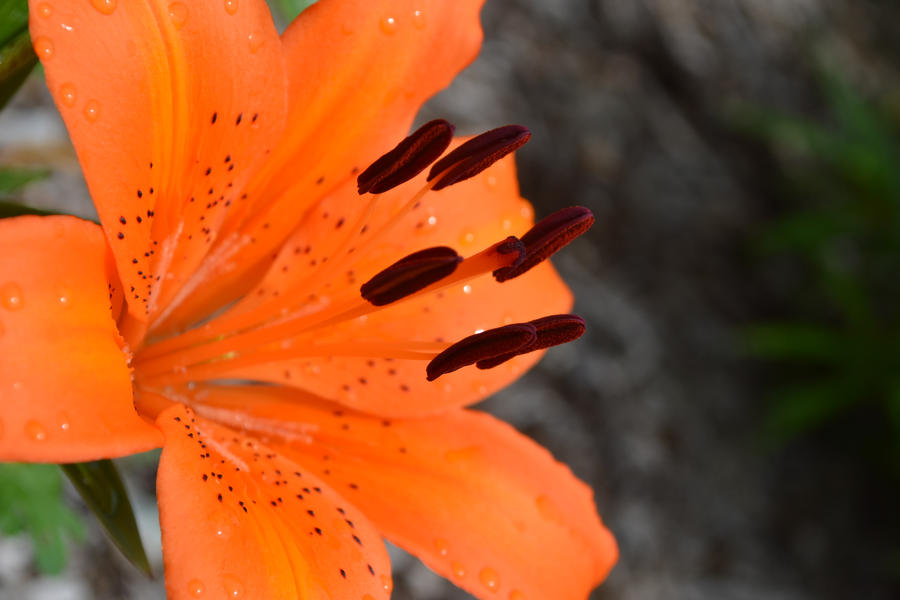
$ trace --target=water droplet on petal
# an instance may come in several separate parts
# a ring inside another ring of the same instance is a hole
[[[475,234],[470,231],[466,231],[461,234],[460,239],[460,243],[466,245],[472,244],[475,239]]]
[[[25,432],[28,437],[34,441],[39,441],[37,442],[45,441],[47,437],[47,431],[41,424],[33,420],[28,420],[25,425]]]
[[[49,18],[52,14],[52,7],[46,3],[42,3],[37,7],[37,11],[40,16],[44,18]]]
[[[427,224],[432,227],[436,225],[437,223],[437,217],[433,215],[429,216],[427,220]]]
[[[59,92],[61,100],[65,105],[70,107],[74,106],[77,98],[76,91],[75,87],[70,83],[66,83],[61,86]]]
[[[244,588],[243,584],[235,577],[231,575],[225,575],[223,578],[222,584],[227,598],[243,598]]]
[[[0,286],[0,304],[6,309],[12,311],[21,309],[24,305],[23,293],[21,287],[17,284],[13,282],[8,282]]]
[[[255,53],[261,48],[264,43],[264,40],[262,36],[258,34],[250,33],[248,36],[248,43],[251,53]]]
[[[472,290],[472,286],[469,284],[465,284],[463,287],[463,292],[466,294],[471,294]]]
[[[238,0],[225,0],[224,5],[226,12],[230,15],[234,15],[238,10]]]
[[[384,590],[389,593],[393,590],[393,583],[391,577],[382,574],[381,579]]]
[[[427,24],[427,21],[423,11],[421,10],[415,10],[413,13],[413,23],[416,28],[421,30],[425,28]]]
[[[507,218],[508,219],[503,219],[502,224],[502,228],[505,230],[503,231],[507,231],[511,230],[512,226],[512,220]]]
[[[59,426],[61,430],[66,431],[70,429],[70,422],[71,420],[69,416],[66,412],[61,412],[58,417],[60,425]]]
[[[443,539],[439,538],[434,541],[435,548],[439,554],[443,557],[447,556],[449,551],[449,543]]]
[[[91,0],[91,4],[92,4],[94,8],[103,14],[108,15],[112,14],[115,10],[117,6],[117,0]]]
[[[514,590],[510,593],[509,600],[526,600],[526,597],[524,593],[518,590]]]
[[[554,501],[548,497],[541,495],[536,500],[536,504],[539,512],[543,518],[549,521],[559,523],[564,523],[565,520],[561,511]]]
[[[388,35],[392,35],[396,33],[397,29],[397,20],[393,17],[382,17],[379,24],[381,31]]]
[[[63,288],[58,291],[57,296],[57,300],[59,305],[63,307],[67,307],[71,306],[72,293],[70,289],[66,288]]]
[[[531,220],[534,216],[534,212],[530,204],[525,203],[520,209],[520,214],[523,218]]]
[[[188,15],[188,10],[186,5],[181,2],[174,2],[168,5],[168,15],[177,30],[180,30],[186,22]]]
[[[198,598],[202,596],[205,590],[204,584],[198,579],[193,579],[188,584],[188,592],[192,597]]]
[[[496,187],[497,183],[497,179],[495,175],[492,174],[485,177],[485,183],[488,188],[492,188]]]
[[[451,570],[454,576],[458,578],[462,578],[466,576],[466,571],[465,566],[458,562],[453,562],[451,565]]]
[[[42,60],[47,60],[53,57],[54,53],[54,47],[50,39],[46,37],[39,37],[34,40],[34,51]]]
[[[486,567],[481,570],[479,574],[479,579],[483,585],[491,591],[496,592],[500,586],[500,578],[498,573],[493,568]]]
[[[217,539],[224,541],[229,539],[231,535],[231,526],[226,523],[219,523],[216,528],[215,534]]]
[[[84,114],[88,121],[95,122],[99,118],[100,104],[95,100],[89,100],[84,107]]]

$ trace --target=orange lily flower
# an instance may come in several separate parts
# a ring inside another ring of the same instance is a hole
[[[169,598],[385,599],[392,588],[385,536],[478,598],[533,600],[585,598],[616,562],[616,544],[597,516],[590,490],[543,449],[495,418],[464,408],[516,379],[542,352],[517,353],[577,337],[577,317],[536,318],[569,310],[572,296],[548,262],[536,264],[587,222],[581,211],[505,246],[532,226],[532,208],[519,196],[510,155],[467,180],[436,191],[460,163],[446,164],[430,182],[424,173],[368,196],[357,195],[357,174],[405,135],[419,106],[474,57],[480,44],[479,1],[321,0],[300,15],[280,37],[263,0],[159,1],[30,1],[32,38],[78,155],[103,227],[71,217],[22,217],[0,221],[0,461],[73,462],[116,457],[163,446],[157,485]],[[418,250],[453,247],[469,257],[461,262],[437,249],[385,272],[385,267]],[[531,269],[519,278],[510,274],[523,259]]]

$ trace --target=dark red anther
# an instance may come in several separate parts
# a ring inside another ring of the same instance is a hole
[[[527,128],[517,125],[507,125],[481,134],[460,145],[435,163],[429,172],[428,181],[440,176],[439,180],[431,189],[439,190],[474,176],[490,166],[498,160],[522,146],[530,139],[531,133]]]
[[[514,236],[509,236],[503,241],[496,245],[496,251],[502,255],[517,253],[518,255],[515,262],[509,265],[509,268],[513,268],[518,266],[525,260],[527,253],[526,247],[523,242]]]
[[[584,207],[576,206],[560,210],[543,219],[522,236],[521,240],[526,249],[526,258],[518,264],[494,270],[493,275],[498,282],[503,282],[521,275],[548,258],[589,229],[594,224],[594,217],[590,210]]]
[[[383,306],[408,296],[453,273],[462,259],[452,248],[442,246],[425,249],[409,255],[381,271],[360,287],[360,292],[363,298],[375,306]]]
[[[498,356],[508,354],[533,343],[537,335],[535,326],[528,324],[512,324],[478,333],[467,337],[454,344],[442,352],[429,362],[426,368],[427,381],[432,381],[443,375],[472,364]]]
[[[562,314],[544,317],[529,322],[536,330],[536,338],[532,343],[525,347],[490,358],[481,360],[476,363],[478,369],[489,369],[497,366],[519,355],[528,353],[573,341],[582,336],[586,328],[586,323],[580,316],[569,314]]]
[[[452,140],[454,128],[448,121],[438,119],[426,123],[402,141],[393,149],[382,156],[374,162],[357,177],[358,194],[373,193],[383,193],[413,178],[439,157],[446,149]]]

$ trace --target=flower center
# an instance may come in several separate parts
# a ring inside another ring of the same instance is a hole
[[[330,260],[277,295],[245,312],[229,311],[185,333],[149,345],[139,350],[134,359],[135,379],[142,387],[151,388],[197,381],[233,378],[235,373],[252,366],[304,357],[347,356],[423,360],[422,376],[430,380],[463,367],[492,368],[518,355],[576,339],[584,330],[584,321],[572,315],[558,315],[481,332],[454,343],[401,339],[369,339],[352,335],[353,328],[342,327],[353,320],[365,320],[371,313],[492,273],[497,285],[522,275],[588,229],[594,221],[589,209],[571,206],[544,219],[519,239],[511,236],[463,259],[453,248],[443,246],[423,249],[395,261],[357,288],[345,286],[330,299],[308,294],[308,290],[329,288],[361,257],[365,257],[432,193],[474,176],[526,142],[531,133],[518,126],[502,127],[477,136],[435,161],[448,147],[454,128],[444,121],[433,121],[420,128],[358,176],[359,194],[370,194],[359,218],[347,231]],[[378,229],[370,231],[367,224],[382,194],[412,179],[434,162],[425,185],[394,211]]]

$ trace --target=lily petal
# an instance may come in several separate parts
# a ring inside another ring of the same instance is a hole
[[[228,208],[282,130],[286,99],[281,43],[264,0],[248,0],[220,2],[114,1],[51,3],[30,0],[30,26],[35,48],[45,68],[47,82],[69,131],[125,287],[135,289],[127,298],[130,313],[140,320],[166,304],[209,249]]]
[[[255,242],[237,248],[223,243],[218,251],[223,255],[218,267],[202,274],[194,284],[194,291],[179,311],[179,323],[187,324],[240,296],[263,275],[274,253],[321,196],[348,181],[406,135],[421,104],[449,84],[454,76],[476,56],[482,37],[478,15],[484,0],[455,0],[451,2],[422,2],[411,0],[321,0],[303,12],[282,35],[289,79],[289,112],[285,134],[250,189],[250,202],[228,222],[233,229]]]
[[[317,476],[254,439],[199,417],[179,403],[162,412],[156,420],[166,437],[157,482],[168,597],[174,600],[202,597],[221,598],[276,598],[280,600],[328,600],[338,598],[388,599],[391,587],[389,558],[378,533],[363,516]],[[294,439],[303,440],[303,426],[294,432]]]
[[[163,442],[159,431],[136,415],[132,401],[132,388],[127,358],[109,308],[114,286],[118,286],[100,227],[72,217],[20,217],[0,220],[0,404],[0,461],[74,462],[121,456],[156,448]]]
[[[330,277],[329,288],[316,276],[316,269],[343,258],[334,254],[345,232],[340,229],[353,227],[362,212],[361,201],[350,199],[356,189],[342,188],[312,213],[289,241],[257,290],[247,295],[237,310],[250,312],[265,301],[289,295],[298,283],[310,280],[305,292],[335,297],[348,290],[356,295],[360,284],[397,259],[422,248],[447,245],[469,255],[509,235],[522,234],[533,225],[533,209],[519,196],[513,159],[508,156],[475,178],[426,196],[419,209],[413,210],[390,235],[382,236],[371,249]],[[431,383],[425,380],[425,361],[352,356],[310,357],[268,363],[240,370],[236,375],[298,387],[365,412],[388,416],[421,416],[472,404],[512,382],[541,358],[542,351],[518,357],[493,370],[462,369]],[[330,340],[410,340],[452,343],[479,330],[569,311],[573,296],[550,263],[540,265],[526,276],[499,284],[488,274],[463,285],[391,305],[368,316],[364,323],[355,320],[336,325],[323,335]],[[374,231],[402,204],[424,181],[424,174],[402,188],[385,194],[367,224]]]
[[[582,600],[607,575],[618,555],[615,541],[598,518],[590,489],[542,448],[504,423],[476,411],[456,410],[435,418],[385,421],[350,411],[335,410],[334,405],[284,388],[229,388],[205,387],[193,397],[199,412],[207,411],[256,435],[265,434],[271,444],[339,489],[353,485],[347,498],[363,511],[386,537],[420,557],[429,567],[479,598]],[[290,432],[305,423],[318,424],[305,441],[290,439]]]

